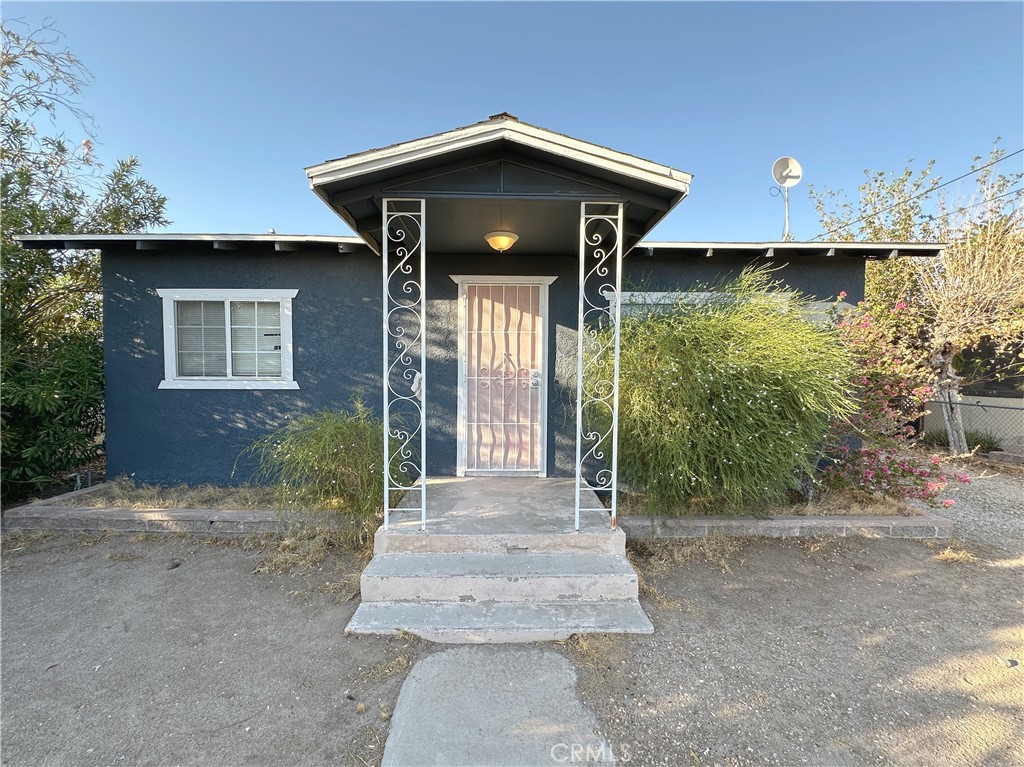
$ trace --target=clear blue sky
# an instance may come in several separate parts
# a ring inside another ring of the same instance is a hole
[[[326,159],[448,130],[506,110],[529,122],[694,173],[691,195],[654,231],[652,238],[680,240],[775,240],[782,234],[782,202],[769,194],[771,163],[781,155],[795,155],[804,166],[804,182],[792,192],[793,234],[805,240],[820,232],[806,185],[856,189],[865,168],[901,170],[909,159],[936,159],[939,173],[949,179],[968,169],[974,154],[986,154],[997,135],[1009,152],[1024,146],[1024,4],[1016,3],[381,3],[4,3],[4,18],[38,23],[49,17],[96,78],[80,100],[99,126],[98,158],[107,163],[132,153],[140,158],[144,175],[169,197],[170,231],[348,234],[349,230],[309,189],[302,168]],[[1006,171],[1021,170],[1021,156],[1003,163]]]

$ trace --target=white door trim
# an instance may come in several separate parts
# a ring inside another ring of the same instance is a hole
[[[464,477],[467,471],[467,371],[466,366],[467,286],[472,285],[524,285],[540,287],[540,309],[539,313],[542,371],[539,399],[539,445],[540,455],[538,477],[547,477],[547,451],[548,445],[547,422],[548,381],[549,373],[548,326],[547,327],[549,287],[558,276],[484,275],[453,274],[448,276],[458,285],[458,385],[457,412],[457,476]],[[521,476],[531,476],[532,472],[513,472]],[[486,472],[496,474],[501,472]]]

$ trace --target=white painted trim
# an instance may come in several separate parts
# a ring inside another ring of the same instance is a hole
[[[278,379],[224,379],[208,378],[200,379],[185,378],[172,380],[162,380],[157,389],[180,390],[217,389],[215,390],[299,390],[298,382]]]
[[[692,179],[691,174],[644,159],[514,120],[500,119],[475,124],[438,134],[348,156],[305,168],[312,188],[338,181],[391,168],[422,159],[434,157],[496,141],[506,140],[577,160],[618,174],[627,176],[686,194]]]
[[[622,291],[620,313],[623,308],[631,305],[672,307],[680,302],[692,305],[702,305],[726,298],[728,293],[709,291],[680,291]],[[808,321],[818,325],[826,325],[829,321],[829,312],[836,306],[840,313],[856,307],[845,301],[825,300],[816,300],[808,303],[804,316]],[[799,295],[791,291],[779,291],[768,295],[780,301]],[[612,311],[616,311],[616,299],[613,291],[602,291],[602,296],[607,300]]]
[[[290,299],[297,295],[298,290],[266,289],[157,289],[155,293],[162,298],[169,298],[176,300],[252,300],[256,301]]]
[[[298,384],[294,380],[292,319],[292,300],[298,293],[298,289],[191,289],[171,288],[154,291],[162,300],[164,376],[157,389],[223,389],[227,390],[298,389]],[[228,317],[228,302],[241,300],[262,301],[280,301],[282,371],[281,378],[238,378],[230,376],[231,343],[230,321]],[[174,309],[175,301],[223,301],[225,305],[226,326],[225,335],[229,377],[223,378],[178,377],[176,373],[177,342]]]
[[[457,313],[457,344],[458,362],[457,385],[457,477],[465,477],[467,470],[467,387],[467,341],[466,337],[467,319],[467,283],[462,275],[449,275],[458,284]]]
[[[491,285],[497,284],[504,285],[550,285],[556,280],[558,276],[519,276],[497,275],[469,275],[457,274],[448,276],[458,284]]]
[[[542,370],[538,420],[540,457],[537,472],[522,470],[511,472],[516,475],[527,476],[547,477],[548,432],[548,381],[551,374],[549,366],[548,318],[549,312],[549,287],[558,276],[476,275],[455,274],[449,276],[458,286],[458,331],[457,442],[457,477],[509,475],[509,472],[476,470],[467,471],[467,384],[466,311],[467,289],[469,285],[535,285],[540,287],[539,332]]]
[[[22,235],[15,237],[19,241],[30,242],[54,240],[100,242],[112,243],[142,241],[167,242],[183,241],[210,242],[220,241],[227,242],[292,242],[322,244],[365,244],[364,240],[357,236],[348,236],[265,234],[197,233],[137,233],[135,234],[46,234]]]

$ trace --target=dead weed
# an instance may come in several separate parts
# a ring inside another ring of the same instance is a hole
[[[34,544],[54,538],[57,533],[47,530],[33,530],[25,531],[15,530],[3,532],[0,538],[0,553],[5,556],[26,551]]]
[[[365,684],[378,683],[388,680],[405,673],[410,669],[426,643],[414,635],[407,632],[400,632],[399,636],[389,638],[385,658],[359,674],[355,680],[357,684]]]
[[[115,532],[111,530],[103,530],[96,532],[91,532],[78,534],[75,539],[76,545],[80,547],[90,547],[98,545],[107,541],[115,536]]]
[[[853,490],[829,490],[814,500],[790,507],[772,509],[772,514],[790,514],[802,516],[843,516],[847,515],[866,516],[912,516],[921,515],[921,511],[893,498],[870,494]]]
[[[379,764],[380,758],[383,754],[383,748],[384,742],[383,733],[378,724],[373,724],[361,727],[354,736],[352,745],[353,749],[348,752],[348,764],[354,767],[370,767]]]
[[[106,555],[105,559],[116,562],[134,562],[142,559],[141,555],[130,552],[115,552]]]
[[[277,538],[276,542],[268,546],[264,554],[257,562],[253,572],[257,574],[287,574],[297,572],[308,572],[320,567],[331,552],[353,554],[361,561],[368,560],[372,551],[364,537],[353,537],[351,530],[339,530],[318,527],[314,528],[297,529]]]
[[[944,548],[933,555],[936,560],[945,564],[956,565],[973,564],[979,561],[979,557],[967,547],[967,544],[962,541],[955,539],[950,539]],[[929,548],[936,549],[943,544],[939,541],[929,541]]]
[[[637,569],[638,587],[639,594],[653,600],[660,608],[671,609],[678,608],[681,603],[677,600],[667,595],[656,587],[653,581],[644,576],[644,574]]]
[[[136,485],[129,477],[120,476],[94,491],[64,499],[54,499],[51,505],[87,508],[112,508],[141,510],[178,509],[269,510],[275,509],[275,491],[273,487],[253,485],[221,486],[208,484],[191,486],[183,484],[170,487],[151,485]]]
[[[360,594],[360,577],[358,573],[352,573],[337,581],[327,581],[320,585],[318,590],[333,597],[335,601],[342,602],[347,602],[357,598]]]
[[[666,573],[675,565],[693,562],[710,564],[724,572],[731,572],[731,561],[735,561],[747,540],[746,538],[713,534],[701,537],[670,539],[634,539],[627,541],[627,556],[634,567],[640,573],[655,575]]]

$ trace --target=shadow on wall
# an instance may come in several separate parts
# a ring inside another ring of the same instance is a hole
[[[243,462],[232,476],[239,454],[254,441],[303,413],[350,408],[353,394],[362,389],[366,404],[380,413],[380,348],[379,261],[371,258],[341,257],[334,253],[289,254],[286,265],[281,255],[246,254],[244,265],[237,256],[172,252],[160,255],[116,252],[104,255],[104,305],[108,474],[132,474],[137,481],[157,483],[244,482],[250,478],[253,466]],[[162,301],[154,291],[168,287],[199,288],[278,287],[298,290],[293,303],[294,368],[299,390],[159,390],[164,374],[164,338]]]

